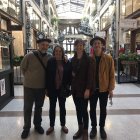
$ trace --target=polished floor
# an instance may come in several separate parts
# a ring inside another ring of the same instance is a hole
[[[108,136],[107,140],[140,140],[140,87],[139,85],[129,84],[122,84],[118,85],[118,83],[114,92],[113,105],[111,106],[108,101],[108,114],[106,124],[106,128],[105,126]],[[21,140],[20,135],[22,131],[23,125],[23,87],[21,86],[15,86],[15,98],[6,106],[0,111],[0,140]],[[73,103],[73,101],[71,97],[70,96],[67,100],[66,104],[67,114],[67,127],[69,128],[69,132],[68,134],[64,134],[61,130],[59,119],[59,108],[57,104],[57,106],[56,113],[57,111],[55,130],[50,136],[42,135],[37,134],[34,130],[34,128],[33,123],[31,130],[30,135],[27,140],[72,140],[73,135],[77,129],[77,123],[75,113],[75,107]],[[46,131],[49,126],[48,108],[49,108],[48,102],[48,98],[46,98],[45,101],[43,109],[43,118],[42,125],[45,130]],[[101,140],[100,135],[98,130],[97,136],[94,140]],[[99,105],[97,108],[97,113],[99,118]],[[89,133],[91,128],[92,127],[89,127]]]

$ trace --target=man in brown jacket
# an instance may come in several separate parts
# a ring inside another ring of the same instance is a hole
[[[94,74],[94,78],[93,89],[94,92],[91,98],[90,99],[90,114],[92,129],[90,133],[90,138],[92,139],[96,137],[97,131],[96,127],[97,125],[96,113],[96,109],[98,98],[100,102],[100,120],[99,124],[100,126],[100,130],[101,138],[106,139],[107,137],[107,135],[104,129],[107,112],[106,109],[107,105],[108,97],[111,98],[113,97],[113,91],[115,87],[115,77],[114,62],[111,56],[103,53],[103,46],[105,45],[105,41],[104,39],[99,37],[95,37],[90,41],[90,45],[93,46],[94,50],[93,60],[94,66],[94,71],[93,69]]]
[[[34,121],[35,129],[39,134],[43,134],[44,133],[44,129],[41,126],[42,116],[41,118],[42,111],[42,107],[44,102],[45,94],[45,89],[46,85],[45,83],[46,79],[45,68],[47,64],[48,58],[46,51],[47,51],[48,47],[48,46],[51,41],[50,39],[41,39],[37,41],[38,46],[38,50],[30,53],[26,55],[25,56],[21,64],[21,69],[24,76],[24,125],[23,129],[24,129],[20,137],[24,139],[28,137],[31,125],[31,117],[33,104],[35,101],[35,106]]]

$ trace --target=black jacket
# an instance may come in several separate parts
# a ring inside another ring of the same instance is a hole
[[[53,56],[53,58],[50,58],[48,61],[46,72],[46,78],[47,82],[46,80],[46,85],[48,93],[49,98],[50,97],[55,96],[55,92],[56,88],[55,81],[57,66],[56,60]],[[71,85],[71,63],[68,61],[67,63],[63,61],[63,74],[62,85]],[[62,96],[61,94],[60,92],[60,96]]]
[[[93,66],[91,58],[84,52],[82,57],[81,60],[78,60],[76,54],[72,59],[71,61],[72,65],[72,74],[73,72],[71,87],[71,94],[76,97],[84,97],[84,93],[86,89],[89,89],[91,94],[92,94],[92,93],[91,89],[92,91],[93,81],[93,68],[92,68]]]

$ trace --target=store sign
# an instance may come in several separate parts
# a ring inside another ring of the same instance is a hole
[[[137,20],[135,19],[124,19],[120,20],[120,27],[122,28],[126,28],[130,29],[130,28],[134,29],[138,27],[137,22]]]
[[[95,36],[98,36],[104,38],[106,37],[106,32],[104,31],[100,31],[102,32],[97,32],[96,31]]]
[[[0,95],[2,96],[6,94],[5,85],[5,79],[1,79],[0,82]]]

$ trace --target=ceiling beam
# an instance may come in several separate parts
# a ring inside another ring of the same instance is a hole
[[[56,4],[56,8],[58,8],[58,7],[63,5],[63,7],[66,3],[67,4],[71,2],[67,2],[63,3],[63,2],[60,4]]]
[[[70,2],[71,4],[76,5],[82,7],[84,7],[84,4],[82,4],[74,2]]]

